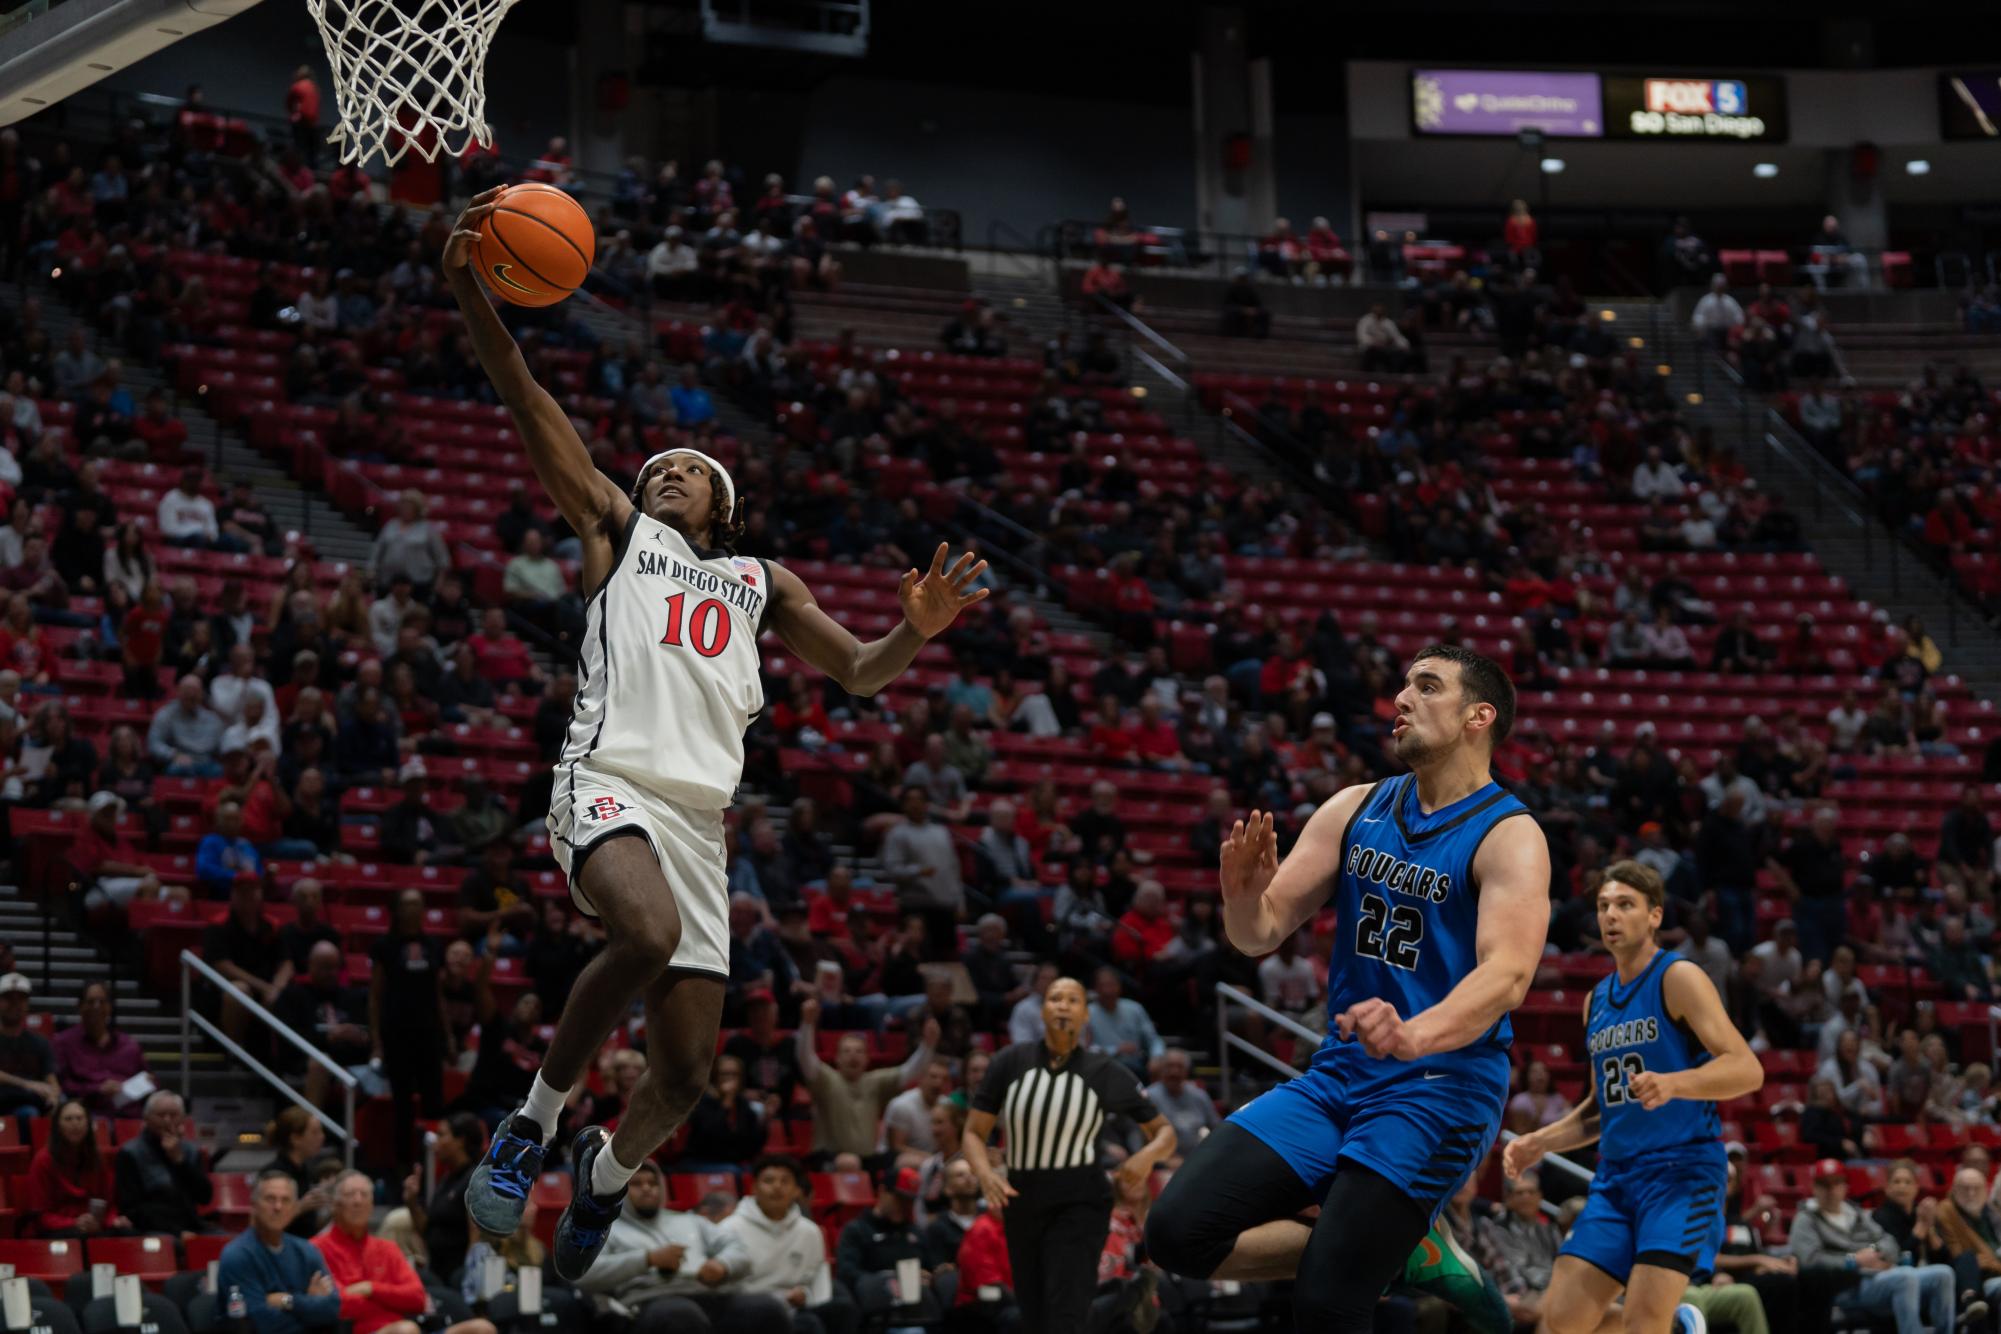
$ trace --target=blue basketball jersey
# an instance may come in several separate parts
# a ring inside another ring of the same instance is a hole
[[[1586,1026],[1586,1046],[1600,1112],[1599,1157],[1610,1164],[1663,1150],[1698,1145],[1713,1146],[1720,1155],[1721,1119],[1715,1102],[1674,1099],[1650,1112],[1628,1093],[1629,1078],[1640,1072],[1671,1073],[1698,1067],[1712,1058],[1692,1029],[1670,1015],[1663,993],[1663,978],[1679,956],[1661,949],[1632,983],[1622,985],[1616,972],[1601,980],[1592,991]]]
[[[1481,1038],[1463,1048],[1411,1062],[1369,1057],[1359,1042],[1341,1039],[1334,1020],[1353,1004],[1373,998],[1388,1000],[1405,1021],[1440,1002],[1477,964],[1478,887],[1471,870],[1476,853],[1489,832],[1503,820],[1528,814],[1522,802],[1493,782],[1429,815],[1419,810],[1415,776],[1405,775],[1378,783],[1351,820],[1343,840],[1343,859],[1331,901],[1338,917],[1328,985],[1328,1034],[1311,1066],[1335,1075],[1351,1096],[1406,1082],[1469,1074],[1505,1092],[1512,1028],[1505,1015]]]

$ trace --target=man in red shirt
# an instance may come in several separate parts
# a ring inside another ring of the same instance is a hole
[[[308,168],[315,167],[320,143],[319,122],[321,95],[310,67],[302,65],[296,69],[286,97],[287,112],[295,147]]]
[[[1295,685],[1302,683],[1317,693],[1323,684],[1312,659],[1303,652],[1296,634],[1288,629],[1279,634],[1274,655],[1264,663],[1260,676],[1261,697],[1270,705],[1281,704]]]
[[[424,1286],[395,1242],[368,1234],[374,1202],[373,1184],[364,1173],[349,1169],[335,1181],[332,1223],[312,1240],[341,1294],[339,1318],[350,1326],[353,1334],[418,1334],[418,1319],[429,1313],[432,1303]],[[449,1326],[444,1334],[497,1334],[489,1320],[474,1319]]]
[[[1129,764],[1137,755],[1137,742],[1132,730],[1126,725],[1115,696],[1105,694],[1098,697],[1098,714],[1094,717],[1089,736],[1089,746],[1096,759],[1102,762],[1116,764]]]
[[[188,429],[184,422],[170,415],[165,393],[156,387],[146,395],[140,417],[133,422],[132,431],[146,446],[148,458],[154,462],[177,466],[185,462],[182,451],[188,436]]]
[[[1132,971],[1140,970],[1155,959],[1176,937],[1176,928],[1167,911],[1165,890],[1157,881],[1147,880],[1138,885],[1128,911],[1118,919],[1118,928],[1111,938],[1111,951],[1115,960]]]
[[[84,903],[93,910],[110,905],[122,907],[135,899],[149,901],[163,897],[185,903],[191,895],[185,886],[163,887],[156,873],[139,861],[140,851],[118,827],[127,805],[115,792],[99,791],[88,802],[86,823],[71,846],[69,861],[83,883],[90,886]]]
[[[1188,769],[1190,764],[1182,752],[1179,736],[1174,726],[1162,717],[1159,697],[1150,693],[1141,699],[1139,706],[1139,721],[1129,730],[1142,764],[1152,768],[1178,772]]]
[[[957,1260],[959,1279],[954,1306],[997,1303],[998,1299],[991,1295],[995,1288],[1012,1297],[1013,1277],[1005,1232],[998,1213],[983,1210],[970,1226],[961,1242]]]

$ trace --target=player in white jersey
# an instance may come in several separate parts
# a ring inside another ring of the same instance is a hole
[[[465,1191],[468,1213],[483,1231],[505,1236],[516,1229],[566,1097],[615,1023],[644,996],[649,1066],[612,1135],[590,1126],[576,1140],[574,1199],[560,1220],[553,1249],[556,1271],[572,1282],[591,1266],[622,1206],[627,1179],[688,1116],[707,1083],[724,997],[729,955],[723,817],[742,773],[742,735],[762,706],[757,637],[769,626],[791,651],[855,694],[874,695],[908,668],[923,645],[986,593],[972,584],[986,567],[967,554],[948,568],[941,544],[927,573],[906,572],[898,589],[905,620],[883,638],[864,645],[823,611],[797,576],[773,562],[735,555],[742,506],[726,468],[699,450],[668,450],[648,460],[628,495],[596,469],[564,410],[539,385],[467,265],[470,245],[498,190],[479,195],[456,222],[442,264],[482,366],[509,410],[538,478],[583,544],[582,576],[589,603],[576,702],[555,779],[548,825],[577,904],[606,922],[607,945],[578,978],[527,1102],[501,1127]]]

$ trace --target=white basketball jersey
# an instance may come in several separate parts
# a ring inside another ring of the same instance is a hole
[[[768,567],[757,559],[695,549],[680,531],[635,511],[611,574],[589,602],[574,709],[556,774],[559,786],[577,764],[616,771],[656,794],[697,809],[720,810],[730,806],[743,769],[743,734],[763,706],[758,637],[770,588]]]

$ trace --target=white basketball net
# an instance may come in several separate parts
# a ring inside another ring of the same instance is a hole
[[[392,166],[410,149],[432,162],[441,151],[457,157],[474,142],[491,147],[493,137],[485,119],[484,68],[492,39],[505,14],[519,0],[307,0],[329,55],[339,120],[328,142],[340,145],[341,161],[353,163],[378,153]]]

